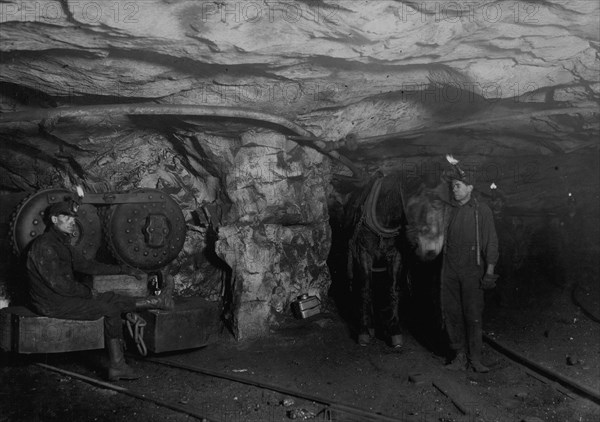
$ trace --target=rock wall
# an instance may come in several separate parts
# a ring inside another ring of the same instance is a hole
[[[252,132],[242,135],[242,147],[235,153],[233,171],[226,176],[226,191],[233,204],[229,216],[229,223],[219,228],[219,239],[216,244],[217,252],[232,268],[234,313],[232,321],[235,335],[238,339],[267,334],[269,326],[276,322],[276,315],[289,311],[291,302],[303,293],[324,297],[331,282],[326,263],[331,240],[327,209],[327,188],[329,180],[328,163],[321,155],[312,150],[300,147],[279,134],[272,132]]]

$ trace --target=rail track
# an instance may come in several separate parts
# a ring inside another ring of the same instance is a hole
[[[294,413],[294,409],[283,412],[281,416],[300,420],[307,419],[323,421],[332,421],[397,422],[401,419],[362,409],[359,407],[284,387],[259,381],[246,377],[234,375],[160,358],[143,358],[133,357],[145,362],[177,369],[237,383],[282,394],[288,397],[309,402],[319,407],[320,411],[308,413],[304,408]],[[156,395],[149,395],[132,388],[126,388],[116,384],[102,381],[79,373],[43,363],[36,363],[40,367],[91,384],[97,387],[108,389],[179,412],[186,414],[204,422],[222,422],[221,419],[208,415],[204,410],[181,404],[175,401],[166,400]],[[419,421],[428,422],[420,417]],[[231,419],[230,415],[224,419]]]
[[[288,410],[282,406],[278,407],[278,415],[271,415],[269,420],[306,419],[324,421],[353,421],[376,422],[420,421],[424,422],[439,421],[437,417],[429,419],[424,415],[404,415],[397,417],[367,410],[355,405],[257,380],[249,376],[227,373],[178,362],[170,359],[151,357],[133,357],[144,363],[186,372],[218,380],[245,385],[252,389],[274,392],[299,402],[310,403],[315,410],[305,413],[291,414],[293,407]],[[553,388],[560,393],[572,399],[580,397],[600,405],[600,393],[573,380],[563,376],[521,356],[488,336],[484,336],[484,340],[497,352],[525,371],[529,375],[540,382]],[[120,385],[105,382],[79,373],[43,363],[37,363],[40,367],[80,380],[98,387],[111,390],[178,412],[185,414],[204,422],[220,422],[232,420],[245,420],[216,416],[205,409],[195,407],[191,404],[183,403],[167,398],[160,394],[150,394],[146,391],[138,390],[135,382],[128,384],[132,388],[126,388]],[[427,380],[455,406],[459,413],[468,418],[472,416],[468,401],[465,401],[458,385],[443,379]]]

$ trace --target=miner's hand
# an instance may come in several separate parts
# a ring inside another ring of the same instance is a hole
[[[495,288],[496,286],[496,282],[499,277],[497,274],[487,274],[487,273],[482,277],[481,282],[481,288],[485,290],[489,290]]]

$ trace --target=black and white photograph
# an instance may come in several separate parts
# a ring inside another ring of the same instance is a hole
[[[600,2],[589,0],[0,0],[0,422],[594,422],[600,419]]]

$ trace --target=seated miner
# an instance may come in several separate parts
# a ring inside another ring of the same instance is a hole
[[[110,292],[99,293],[76,280],[75,272],[94,275],[125,274],[141,278],[143,271],[124,265],[111,265],[85,259],[81,253],[71,246],[70,239],[76,228],[76,203],[64,201],[50,205],[45,214],[47,220],[47,230],[33,241],[28,253],[26,264],[29,282],[29,292],[32,309],[39,314],[54,318],[80,320],[94,320],[104,317],[104,334],[109,357],[108,379],[112,380],[125,379],[136,379],[141,376],[126,363],[123,354],[123,330],[121,314],[142,309],[173,309],[173,299],[168,295],[137,298],[120,295]]]

